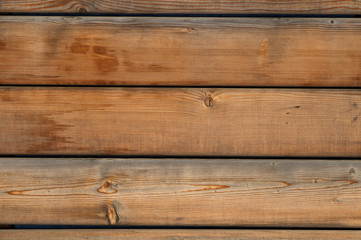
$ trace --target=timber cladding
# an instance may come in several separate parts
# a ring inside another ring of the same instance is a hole
[[[361,53],[360,49],[361,35],[361,18],[355,18],[218,18],[140,17],[56,17],[5,16],[0,18],[0,53],[8,58],[0,63],[0,84],[43,85],[126,85],[199,86],[254,86],[263,87],[267,86],[334,87],[361,87]]]
[[[359,90],[311,89],[213,88],[159,88],[59,87],[17,87],[0,87],[1,101],[0,124],[0,137],[5,140],[0,143],[0,151],[4,154],[24,154],[111,155],[210,156],[277,156],[357,157],[361,155],[361,95]]]
[[[73,0],[0,0],[0,239],[275,239],[361,239],[361,213],[361,161],[361,1],[319,1],[171,0],[140,1],[102,0],[87,1]],[[94,229],[116,226],[124,229]],[[36,228],[58,228],[61,224],[63,229],[30,229]]]
[[[8,216],[0,220],[2,224],[9,222],[19,224],[30,222],[34,224],[62,224],[97,225],[105,224],[129,225],[208,226],[259,226],[276,227],[280,226],[321,227],[337,226],[342,227],[356,227],[360,225],[358,202],[361,196],[358,190],[361,186],[359,170],[361,165],[357,160],[336,161],[332,160],[321,160],[233,159],[162,159],[152,158],[110,159],[98,158],[94,159],[72,158],[0,158],[1,174],[9,177],[1,179],[3,184],[1,198],[2,216]],[[20,173],[16,174],[16,169],[23,169]]]

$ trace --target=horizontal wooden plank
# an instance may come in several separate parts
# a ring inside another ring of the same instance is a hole
[[[106,155],[147,155],[222,156],[280,156],[361,157],[361,90],[311,89],[259,89],[249,88],[245,89],[195,88],[135,88],[67,87],[0,87],[0,154],[67,154]]]
[[[150,1],[138,0],[129,0],[125,1],[113,0],[95,0],[91,1],[73,0],[64,1],[60,0],[1,0],[0,12],[46,12],[50,13],[54,12],[67,13],[84,13],[88,12],[93,13],[217,13],[248,14],[252,13],[265,14],[275,14],[279,13],[284,14],[292,14],[296,13],[301,14],[361,14],[361,0],[344,0],[340,1],[318,0],[300,0],[296,1],[278,0],[255,0],[251,1],[241,0],[219,1],[215,0],[154,0]]]
[[[346,87],[361,86],[361,18],[341,19],[315,18],[163,18],[113,17],[53,17],[1,16],[0,21],[0,54],[7,57],[0,58],[0,84],[101,85],[159,85],[196,86],[341,86]]]
[[[361,239],[361,231],[353,230],[311,230],[262,230],[258,229],[252,230],[203,230],[201,229],[193,230],[127,230],[111,229],[113,230],[10,230],[0,231],[0,238],[3,238],[7,240],[26,240],[30,239],[47,240],[84,240],[105,240],[128,239],[134,240],[141,239],[148,239],[171,240],[177,239],[184,240],[192,240],[197,239],[204,240],[208,239],[251,240],[280,240],[284,239],[291,240],[344,240],[344,239],[357,240]]]
[[[360,188],[361,184],[361,161],[353,160],[277,160],[197,159],[81,159],[57,158],[53,159],[43,158],[0,158],[0,224],[29,224],[142,225],[177,226],[201,226],[314,227],[361,228]]]

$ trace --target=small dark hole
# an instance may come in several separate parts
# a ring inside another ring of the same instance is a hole
[[[334,20],[330,20],[330,23],[333,24],[336,22]]]

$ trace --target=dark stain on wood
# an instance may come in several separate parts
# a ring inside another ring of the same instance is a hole
[[[352,77],[352,81],[356,84],[357,84],[358,86],[361,81],[361,76],[354,76],[356,77]]]
[[[126,59],[125,60],[124,58],[123,63],[126,67],[130,67],[134,66],[134,63]]]
[[[135,63],[134,62],[130,60],[130,57],[128,51],[124,50],[121,51],[122,55],[122,59],[123,58],[122,62],[126,70],[126,71],[131,72],[135,72],[137,71],[137,67]]]
[[[94,61],[96,64],[98,70],[104,73],[111,72],[112,72],[116,71],[119,64],[117,58],[107,57],[103,57],[105,58],[99,57],[101,58],[95,58]]]
[[[106,55],[107,55],[107,48],[103,46],[93,46],[93,51],[95,54]]]
[[[5,50],[6,46],[7,45],[4,41],[0,40],[0,50]]]
[[[106,73],[113,72],[117,71],[119,64],[118,58],[113,54],[109,54],[107,48],[103,46],[93,46],[92,50],[94,55],[94,63],[95,63],[98,70],[102,73]]]
[[[60,51],[58,51],[58,47],[62,44],[60,44],[63,39],[65,39],[65,34],[67,30],[68,26],[69,25],[64,24],[60,24],[52,30],[55,30],[48,34],[45,35],[48,36],[46,41],[48,49],[46,50],[48,51],[44,51],[44,61],[46,65],[50,63],[49,62],[45,62],[48,58],[52,58],[56,55],[60,53]]]
[[[70,48],[70,50],[72,53],[79,54],[86,54],[90,50],[90,46],[86,44],[83,43],[84,39],[82,38],[76,38],[74,42],[72,44]]]
[[[69,72],[74,70],[75,69],[71,66],[70,65],[66,65],[63,69],[65,70],[63,71]]]
[[[42,126],[41,131],[34,131],[33,136],[41,139],[32,142],[35,142],[26,149],[26,154],[32,154],[37,153],[43,149],[47,149],[50,151],[61,148],[65,148],[64,144],[71,144],[72,142],[70,141],[71,137],[61,136],[67,128],[72,127],[71,125],[57,123],[56,121],[49,116],[45,114],[25,114],[27,115],[22,115],[22,119],[30,124],[35,124],[35,126]]]
[[[16,101],[16,99],[14,99],[14,95],[13,94],[9,95],[11,94],[4,94],[0,95],[0,97],[1,101],[6,103]]]

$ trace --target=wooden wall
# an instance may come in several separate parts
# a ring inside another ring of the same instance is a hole
[[[361,0],[329,1],[228,0],[154,0],[150,1],[130,0],[67,0],[0,0],[0,239],[243,239],[361,239],[361,215],[361,91]]]

